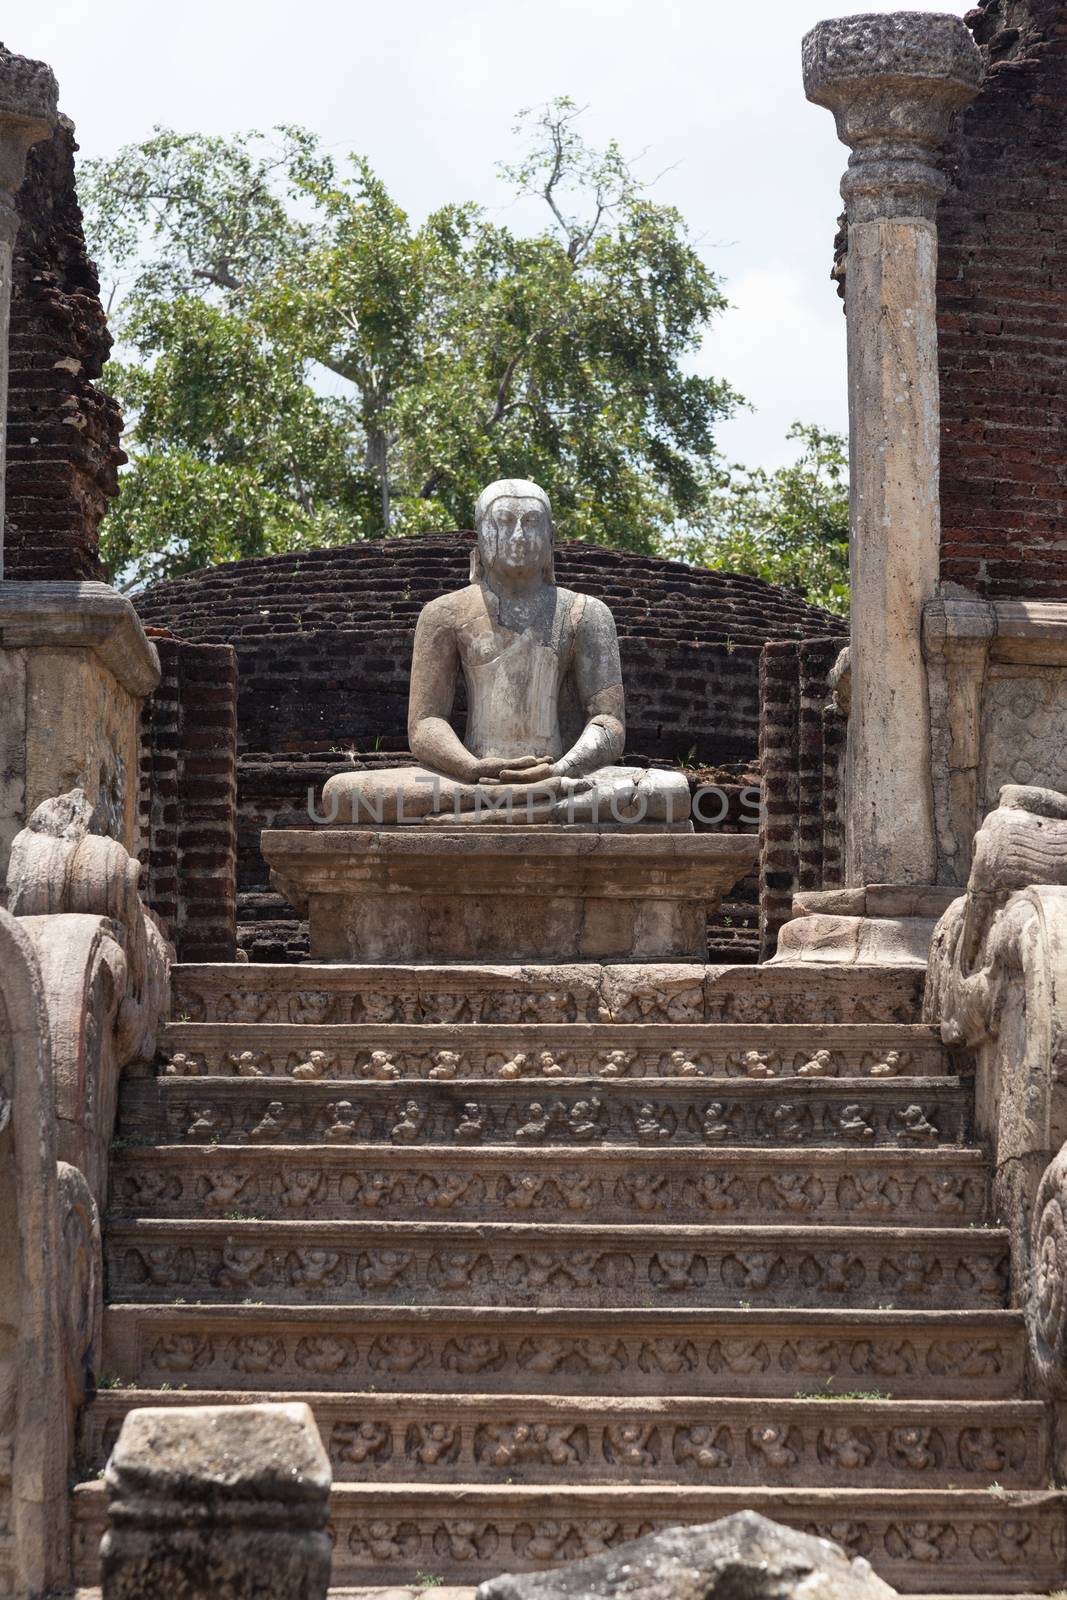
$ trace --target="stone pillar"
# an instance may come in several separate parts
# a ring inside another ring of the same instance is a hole
[[[932,885],[938,879],[931,768],[930,711],[922,644],[922,606],[937,590],[939,575],[939,388],[936,325],[936,205],[948,185],[937,161],[955,115],[978,91],[982,59],[964,23],[955,16],[906,12],[824,20],[805,37],[802,51],[807,98],[834,111],[839,138],[853,149],[841,187],[848,219],[846,291],[851,473],[850,562],[852,596],[851,659],[852,680],[847,762],[846,884]]]
[[[57,83],[50,69],[43,63],[12,54],[0,47],[0,579],[3,575],[4,491],[6,471],[6,423],[8,407],[9,338],[13,253],[19,222],[15,199],[23,179],[27,154],[33,144],[51,137],[57,114]]]
[[[109,1529],[101,1544],[101,1600],[156,1600],[165,1595],[191,1600],[326,1600],[332,1552],[327,1531],[331,1470],[310,1410],[304,1403],[138,1409],[127,1414],[105,1475],[109,1499]]]

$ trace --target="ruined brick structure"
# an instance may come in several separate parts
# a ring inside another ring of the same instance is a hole
[[[6,495],[5,577],[16,579],[99,579],[104,575],[98,556],[98,529],[109,500],[117,489],[117,468],[126,459],[119,447],[122,422],[116,403],[95,385],[111,347],[94,267],[87,253],[74,183],[74,128],[64,117],[53,138],[32,148],[18,202],[20,218],[12,287],[10,401]]]
[[[256,959],[298,959],[306,946],[304,930],[280,897],[271,893],[258,842],[262,828],[306,823],[308,789],[346,765],[392,764],[407,747],[407,694],[414,623],[425,602],[467,581],[471,534],[369,543],[244,561],[152,587],[136,600],[144,622],[164,625],[185,639],[232,643],[237,651],[239,684],[238,875],[242,943]],[[758,655],[767,637],[802,639],[839,627],[836,618],[759,579],[691,569],[681,563],[564,542],[556,552],[558,581],[607,600],[617,621],[628,697],[628,759],[714,769],[755,761],[759,722]],[[715,951],[728,956],[750,911],[740,898],[719,930]],[[737,794],[726,826],[736,825]]]
[[[232,960],[235,948],[236,794],[235,762],[237,674],[235,653],[229,645],[195,644],[155,635],[163,678],[143,712],[140,812],[142,890],[148,903],[164,919],[181,960]]]
[[[1067,406],[1065,292],[1067,246],[1067,11],[1059,0],[984,0],[967,18],[988,62],[983,90],[963,114],[953,188],[939,209],[938,321],[942,409],[942,576],[982,595],[1037,599],[1067,599],[1067,568],[1061,540],[1067,500],[1063,469]]]

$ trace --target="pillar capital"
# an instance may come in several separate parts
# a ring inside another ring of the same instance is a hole
[[[932,217],[947,184],[937,160],[955,114],[975,96],[983,74],[982,57],[967,28],[956,15],[907,12],[863,14],[819,22],[803,39],[803,82],[808,99],[834,112],[839,138],[853,150],[841,185],[850,223],[900,217]]]

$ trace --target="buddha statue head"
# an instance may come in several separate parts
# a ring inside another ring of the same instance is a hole
[[[540,578],[546,584],[555,585],[553,550],[555,531],[548,495],[537,484],[526,480],[504,479],[492,483],[480,494],[475,509],[476,544],[471,557],[470,582],[487,582],[495,571],[512,580]]]

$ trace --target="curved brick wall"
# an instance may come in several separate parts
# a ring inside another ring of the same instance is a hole
[[[427,601],[468,581],[470,534],[358,544],[230,564],[150,588],[135,601],[144,622],[167,627],[180,639],[233,644],[239,653],[239,750],[281,755],[406,750],[406,706],[412,635],[417,614]],[[755,757],[758,734],[758,654],[766,639],[811,637],[841,631],[842,623],[793,594],[753,578],[691,568],[679,563],[577,544],[561,544],[556,553],[558,581],[599,596],[611,606],[618,626],[628,700],[628,752],[647,759],[676,760],[693,752],[697,761],[716,764]]]

